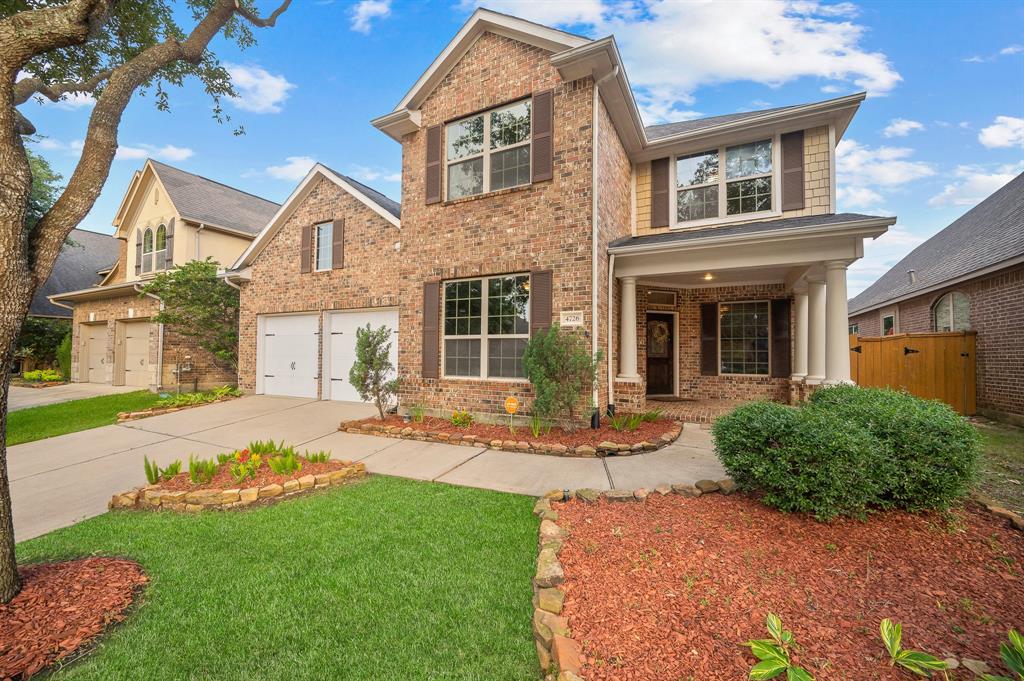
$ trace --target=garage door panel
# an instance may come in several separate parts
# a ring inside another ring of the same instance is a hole
[[[106,383],[107,326],[103,325],[89,325],[85,327],[87,342],[86,358],[87,362],[87,382],[94,383]]]
[[[150,383],[149,347],[150,343],[151,325],[147,322],[125,322],[124,327],[124,384],[130,386],[147,387]]]
[[[330,333],[329,342],[325,347],[325,352],[328,356],[325,365],[329,366],[329,399],[345,401],[362,401],[357,391],[349,381],[349,372],[355,361],[356,330],[369,324],[373,329],[385,325],[392,329],[390,358],[393,365],[397,368],[398,340],[398,312],[393,310],[376,310],[374,311],[334,312],[329,314],[329,325]]]
[[[316,398],[319,369],[318,357],[319,345],[319,319],[317,315],[294,315],[290,316],[269,316],[264,318],[263,329],[264,333],[261,362],[263,373],[263,390],[264,394]]]

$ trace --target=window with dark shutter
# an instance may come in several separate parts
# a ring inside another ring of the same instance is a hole
[[[782,188],[781,205],[783,211],[804,209],[804,130],[784,134],[781,136],[782,174]]]
[[[426,132],[426,142],[425,203],[430,204],[441,202],[441,160],[442,154],[441,125],[429,126]]]
[[[311,271],[312,255],[312,235],[313,225],[304,225],[302,228],[300,254],[300,272],[307,273]]]
[[[344,219],[334,220],[332,232],[332,269],[338,269],[343,268],[344,264]]]
[[[532,182],[539,182],[553,179],[553,90],[535,93],[532,98],[532,165],[531,178]]]
[[[780,299],[771,301],[770,313],[771,319],[771,370],[770,374],[772,377],[787,378],[792,374],[790,335],[790,299]]]
[[[702,375],[718,375],[718,303],[702,303],[700,307],[701,329],[701,352],[700,363]]]
[[[141,274],[142,260],[142,255],[143,239],[141,230],[137,230],[136,237],[136,247],[135,270],[135,275],[137,276]]]
[[[652,160],[651,165],[651,228],[669,226],[670,215],[669,158]]]
[[[171,218],[166,227],[165,238],[165,268],[169,269],[173,267],[173,243],[175,227],[175,219]]]
[[[439,282],[425,282],[423,290],[422,360],[421,374],[423,378],[439,378],[439,347],[440,343],[439,312],[440,303],[439,298],[440,286]]]
[[[536,331],[550,327],[552,323],[552,300],[553,272],[549,270],[539,270],[531,272],[530,291],[530,327],[531,335]]]

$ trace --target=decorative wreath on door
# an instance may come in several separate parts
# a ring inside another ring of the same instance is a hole
[[[670,333],[668,323],[661,321],[653,321],[648,324],[648,357],[665,358],[669,356],[669,337]]]

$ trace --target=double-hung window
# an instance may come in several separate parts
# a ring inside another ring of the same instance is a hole
[[[530,99],[519,102],[449,123],[446,127],[447,198],[450,200],[528,184],[530,180],[530,142],[531,124]]]
[[[676,197],[676,225],[688,223],[749,214],[770,212],[773,208],[773,146],[771,138],[746,144],[719,148],[676,158],[675,167]]]
[[[142,254],[140,271],[147,273],[166,269],[166,229],[165,225],[160,225],[155,231],[151,228],[146,228],[143,233],[141,254]]]
[[[745,301],[741,302],[720,303],[719,308],[719,340],[720,374],[768,375],[769,371],[769,303],[765,301]]]
[[[444,286],[444,374],[450,377],[521,378],[525,376],[522,360],[529,334],[529,275],[519,274],[446,282]]]
[[[315,240],[314,259],[315,271],[321,271],[332,269],[333,263],[333,222],[327,222],[316,225],[315,230]]]

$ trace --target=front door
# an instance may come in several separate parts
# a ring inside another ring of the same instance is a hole
[[[647,355],[646,364],[647,386],[646,391],[648,395],[674,395],[674,315],[667,314],[649,313],[646,317],[646,345]]]

